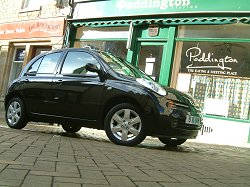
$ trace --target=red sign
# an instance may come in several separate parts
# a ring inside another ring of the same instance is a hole
[[[54,18],[50,19],[43,19],[28,21],[15,22],[13,23],[0,24],[0,39],[12,39],[31,38],[38,38],[42,37],[43,38],[55,36],[63,36],[64,32],[64,28],[65,20],[64,18]]]

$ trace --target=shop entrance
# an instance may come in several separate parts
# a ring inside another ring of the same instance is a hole
[[[155,81],[163,84],[166,85],[168,84],[170,68],[170,63],[168,64],[166,59],[167,55],[166,52],[167,46],[167,42],[138,42],[138,48],[137,66],[147,74],[152,77]]]

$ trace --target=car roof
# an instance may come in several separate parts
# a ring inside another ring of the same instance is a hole
[[[49,51],[43,54],[46,54],[47,53],[47,54],[56,52],[65,51],[88,51],[95,52],[99,52],[99,50],[92,49],[89,47],[86,47],[82,48],[67,48],[57,49]]]

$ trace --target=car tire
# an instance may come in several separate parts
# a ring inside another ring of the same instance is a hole
[[[62,127],[66,132],[70,133],[74,133],[78,132],[81,128],[81,126],[77,126],[67,125],[62,125]]]
[[[104,127],[106,133],[109,139],[114,143],[120,145],[130,146],[134,146],[142,142],[146,137],[145,132],[145,128],[142,115],[138,108],[130,104],[126,103],[122,103],[110,109],[105,118]]]
[[[5,118],[6,118],[7,125],[11,128],[17,129],[21,129],[25,127],[27,124],[27,118],[25,108],[23,102],[20,98],[14,98],[10,100],[6,108]]]
[[[158,137],[159,140],[164,144],[168,146],[175,146],[183,144],[187,139],[174,139],[162,137]]]

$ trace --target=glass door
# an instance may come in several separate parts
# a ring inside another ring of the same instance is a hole
[[[160,83],[164,85],[168,85],[169,74],[170,70],[170,65],[169,68],[164,68],[167,66],[166,61],[166,52],[167,42],[140,42],[138,47],[138,51],[137,66],[147,74],[152,77],[155,81]]]

